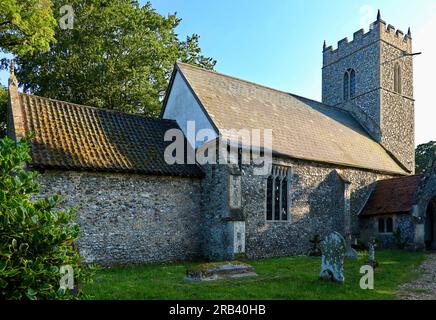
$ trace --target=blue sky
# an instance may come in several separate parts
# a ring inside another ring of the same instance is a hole
[[[433,121],[436,117],[436,104],[432,92],[434,88],[434,79],[429,76],[436,73],[436,45],[436,0],[421,0],[417,1],[393,0],[375,1],[267,0],[151,0],[154,7],[160,14],[177,13],[183,20],[178,29],[180,37],[196,32],[201,36],[200,43],[204,53],[218,60],[215,70],[258,83],[318,100],[321,99],[322,44],[325,39],[328,45],[336,46],[338,41],[345,37],[352,39],[353,33],[361,28],[368,30],[369,24],[376,19],[377,9],[381,10],[382,18],[388,23],[405,32],[411,27],[415,51],[422,51],[424,54],[415,58],[416,137],[416,144],[436,140],[436,126]]]
[[[395,0],[371,1],[270,0],[151,0],[153,6],[160,14],[176,13],[182,21],[177,31],[181,37],[194,33],[200,34],[200,44],[205,55],[214,57],[218,62],[215,70],[258,83],[318,100],[321,98],[321,80],[322,46],[324,39],[330,45],[336,46],[337,41],[345,37],[352,38],[352,34],[360,28],[368,29],[369,23],[376,19],[377,9],[381,9],[382,18],[405,32],[411,27],[415,51],[422,51],[424,54],[415,58],[416,138],[417,144],[436,139],[436,127],[433,122],[436,117],[435,100],[431,94],[434,89],[434,76],[430,78],[431,74],[436,74],[436,63],[432,57],[436,57],[436,0],[421,0],[417,1]],[[7,75],[4,71],[0,77],[1,82],[5,85]]]
[[[361,28],[361,20],[365,20],[365,27],[376,18],[377,8],[381,8],[384,20],[405,31],[410,26],[414,29],[429,13],[428,7],[436,1],[417,1],[419,6],[410,5],[411,1],[328,1],[314,0],[310,1],[286,0],[267,1],[263,0],[151,0],[153,5],[161,15],[176,11],[183,20],[178,30],[181,37],[194,32],[201,35],[201,46],[205,53],[217,59],[218,63],[216,69],[222,72],[287,91],[320,99],[322,45],[324,40],[336,46],[337,41],[347,36],[352,38],[352,33]],[[365,5],[373,11],[368,18],[364,17],[366,13]]]

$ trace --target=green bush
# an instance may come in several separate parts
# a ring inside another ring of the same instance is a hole
[[[80,284],[91,282],[91,277],[95,268],[82,265],[80,256],[73,246],[73,241],[78,238],[78,227],[74,222],[75,216],[72,209],[62,210],[56,208],[60,199],[58,195],[47,198],[35,199],[39,186],[35,180],[37,173],[26,169],[26,163],[30,161],[28,139],[16,142],[7,137],[0,140],[0,167],[1,171],[0,180],[0,299],[76,299],[84,297]],[[61,275],[60,268],[67,265],[74,271],[74,289],[70,290],[60,286]]]
[[[8,91],[4,87],[0,85],[0,138],[2,138],[6,133],[7,114],[8,98]]]

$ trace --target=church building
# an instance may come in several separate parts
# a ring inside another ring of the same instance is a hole
[[[414,175],[415,159],[412,37],[385,23],[379,15],[366,34],[363,29],[354,33],[352,40],[341,39],[335,49],[324,44],[322,75],[322,102],[316,101],[183,63],[175,64],[159,120],[19,93],[17,81],[12,73],[9,88],[8,130],[11,137],[17,139],[31,132],[37,133],[31,144],[32,169],[40,171],[42,195],[63,194],[65,206],[76,206],[81,237],[77,244],[86,261],[109,265],[189,260],[229,260],[241,257],[258,258],[307,254],[315,235],[323,237],[334,231],[342,233],[349,243],[378,239],[382,247],[399,247],[409,249],[436,249],[436,163],[429,166],[424,174]],[[236,146],[236,155],[230,163],[217,156],[217,162],[184,161],[170,163],[166,152],[173,142],[167,135],[180,131],[187,153],[210,154],[211,146],[224,145],[228,151]],[[270,130],[272,143],[269,151],[253,152],[253,144],[247,145],[229,132]],[[267,169],[259,175],[263,158]],[[265,163],[265,155],[269,152],[272,161]]]

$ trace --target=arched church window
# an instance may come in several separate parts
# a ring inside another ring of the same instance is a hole
[[[346,102],[349,98],[349,74],[347,71],[344,75],[344,80],[343,84],[344,88],[344,99]]]
[[[344,75],[344,80],[343,84],[344,88],[344,101],[346,101],[350,100],[350,98],[354,97],[356,92],[356,75],[355,70],[350,68],[351,69],[347,69]]]
[[[280,195],[281,191],[281,179],[278,175],[275,180],[274,191],[274,220],[276,221],[280,221],[281,219],[280,215],[281,209]]]
[[[273,183],[274,179],[273,179],[272,175],[268,177],[267,184],[267,194],[266,196],[267,200],[266,216],[267,220],[273,220],[273,186],[274,188]]]
[[[291,176],[292,172],[291,169],[286,167],[273,165],[272,168],[271,173],[267,180],[266,201],[266,221],[289,221],[289,195]]]
[[[355,89],[356,85],[355,72],[352,68],[350,71],[350,96],[351,98],[355,96]]]
[[[286,177],[281,181],[281,220],[286,221],[288,220],[288,181]]]
[[[401,68],[399,63],[396,63],[394,67],[394,92],[401,94],[402,92],[402,85],[401,72]]]

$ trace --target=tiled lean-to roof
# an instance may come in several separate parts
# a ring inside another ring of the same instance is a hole
[[[361,217],[405,213],[409,213],[414,205],[415,195],[424,176],[422,175],[414,175],[412,176],[402,177],[386,180],[378,181],[369,199],[360,215]]]
[[[16,92],[17,98],[12,100],[13,123],[16,135],[24,133],[35,132],[36,136],[31,145],[32,168],[55,168],[59,169],[101,171],[141,173],[156,175],[187,176],[197,177],[203,175],[200,167],[196,165],[169,165],[164,160],[164,151],[170,142],[164,142],[164,133],[170,129],[179,129],[175,121],[148,118],[138,115],[134,115],[69,103]]]
[[[217,129],[221,133],[226,129],[273,129],[273,143],[272,148],[274,152],[294,158],[374,170],[388,173],[407,174],[391,157],[382,146],[372,139],[360,125],[348,112],[311,100],[232,77],[185,64],[179,62],[175,67],[182,75]]]

